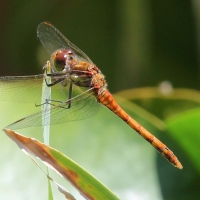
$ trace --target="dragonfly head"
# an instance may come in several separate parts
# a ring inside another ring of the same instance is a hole
[[[76,61],[76,58],[74,52],[70,49],[59,49],[55,51],[51,56],[51,62],[53,67],[55,71],[59,72],[63,71],[67,71]]]

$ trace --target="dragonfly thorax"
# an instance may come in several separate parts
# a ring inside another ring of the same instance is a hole
[[[96,65],[86,62],[80,61],[76,65],[75,64],[71,70],[70,77],[74,84],[78,85],[77,86],[93,88],[96,90],[98,90],[101,88],[106,87],[106,82],[104,76],[101,72]]]
[[[64,49],[59,49],[54,52],[51,56],[51,61],[54,73],[58,72],[64,75],[70,75],[67,77],[70,77],[71,81],[76,85],[82,87],[94,88],[97,94],[101,93],[102,90],[106,88],[106,82],[104,76],[98,68],[97,66],[81,57],[77,56],[70,48],[62,48]]]

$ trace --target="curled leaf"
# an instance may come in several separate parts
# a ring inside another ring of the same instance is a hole
[[[119,198],[114,194],[106,187],[81,167],[63,154],[55,149],[51,148],[51,147],[40,142],[33,138],[25,137],[9,129],[3,129],[6,134],[22,149],[28,153],[33,155],[37,157],[42,160],[44,164],[51,168],[55,170],[71,183],[75,187],[77,188],[81,195],[83,195],[85,199],[94,200],[106,199],[113,200],[119,200]],[[61,189],[63,188],[58,188]]]

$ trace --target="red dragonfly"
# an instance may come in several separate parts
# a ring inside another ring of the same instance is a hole
[[[99,69],[86,54],[73,44],[66,38],[49,22],[42,22],[37,29],[37,34],[42,44],[50,55],[50,59],[44,67],[44,72],[49,65],[52,72],[46,72],[46,75],[42,74],[29,76],[12,76],[0,77],[0,100],[8,100],[22,102],[35,102],[41,99],[41,92],[37,92],[42,89],[42,83],[45,78],[46,82],[46,86],[51,87],[52,93],[51,99],[47,99],[43,104],[48,104],[51,106],[50,110],[39,112],[19,120],[6,127],[10,129],[18,129],[33,126],[42,126],[42,119],[46,118],[49,124],[56,124],[68,121],[79,120],[93,115],[98,110],[100,103],[107,107],[124,121],[144,138],[166,158],[170,162],[177,168],[182,169],[182,165],[170,149],[153,135],[127,114],[117,103],[106,87],[107,85],[104,76]],[[47,77],[51,80],[50,82],[47,81]]]

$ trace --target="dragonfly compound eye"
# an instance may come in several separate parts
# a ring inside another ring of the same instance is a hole
[[[72,50],[68,49],[61,49],[57,50],[53,53],[51,57],[54,69],[57,71],[63,71],[66,67],[66,65],[70,65],[72,61],[74,58],[74,52],[73,54]]]

